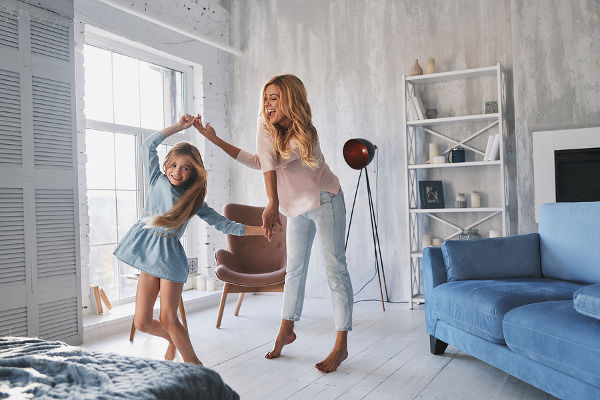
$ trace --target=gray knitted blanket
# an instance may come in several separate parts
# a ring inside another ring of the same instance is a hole
[[[96,352],[77,347],[69,346],[59,341],[46,341],[34,338],[0,337],[0,399],[8,398],[23,399],[37,398],[46,399],[239,399],[238,394],[222,381],[218,373],[210,369],[190,364],[140,358],[117,354]]]

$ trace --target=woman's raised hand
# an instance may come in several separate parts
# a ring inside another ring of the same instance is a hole
[[[177,124],[179,129],[182,130],[189,128],[193,123],[194,119],[195,118],[190,115],[186,113],[187,114],[182,115],[180,119],[178,120]]]
[[[202,118],[199,114],[194,118],[193,119],[193,126],[204,136],[213,143],[216,140],[217,136],[215,131],[209,123],[207,123],[205,127],[202,123]]]

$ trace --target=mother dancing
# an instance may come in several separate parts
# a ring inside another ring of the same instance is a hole
[[[279,223],[279,210],[288,217],[287,228],[287,263],[281,324],[273,349],[264,356],[269,359],[279,357],[283,347],[295,341],[294,322],[299,320],[302,312],[309,259],[315,234],[321,243],[323,262],[331,291],[336,333],[335,344],[330,354],[314,366],[322,372],[333,372],[347,357],[347,334],[352,328],[353,295],[351,281],[347,269],[344,246],[345,222],[345,204],[338,178],[331,172],[320,150],[317,131],[311,120],[311,110],[303,83],[296,76],[287,74],[273,77],[263,87],[261,108],[258,120],[257,145],[258,155],[246,152],[220,139],[209,124],[204,127],[199,115],[193,125],[208,139],[237,161],[249,167],[263,170],[266,191],[269,201],[263,214],[263,224],[269,241],[275,225]]]

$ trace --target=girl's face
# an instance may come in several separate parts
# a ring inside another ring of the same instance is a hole
[[[187,155],[181,155],[172,157],[171,163],[167,166],[166,174],[171,184],[175,186],[179,186],[187,182],[190,178],[192,174],[192,163]]]
[[[268,117],[269,121],[274,125],[278,124],[284,128],[289,128],[291,125],[291,121],[283,113],[281,109],[281,93],[279,88],[276,84],[272,84],[266,87],[264,98],[264,102],[265,112]]]

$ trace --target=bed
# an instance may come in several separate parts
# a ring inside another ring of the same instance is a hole
[[[117,354],[91,351],[78,347],[70,346],[58,341],[47,341],[35,338],[9,337],[0,337],[0,398],[17,398],[21,399],[36,398],[59,399],[71,398],[86,399],[239,399],[239,395],[222,381],[217,372],[207,368],[191,364],[134,357]]]

